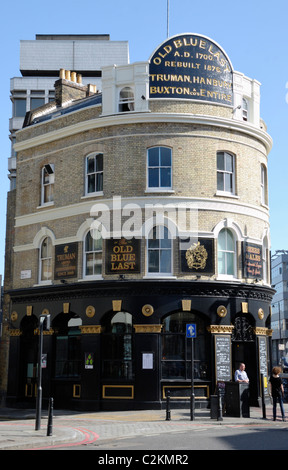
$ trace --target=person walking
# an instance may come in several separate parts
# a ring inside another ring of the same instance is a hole
[[[279,375],[281,371],[282,370],[278,367],[274,367],[272,370],[272,374],[269,381],[270,381],[270,387],[273,403],[273,421],[277,420],[276,419],[276,412],[277,400],[279,403],[282,416],[282,420],[285,421],[285,415],[283,401],[284,393],[284,389],[282,380],[280,376]]]

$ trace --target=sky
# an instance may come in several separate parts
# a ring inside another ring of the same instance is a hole
[[[239,2],[216,2],[212,0],[199,1],[193,0],[110,0],[105,2],[97,0],[86,0],[83,4],[73,0],[52,0],[39,4],[39,0],[14,1],[12,6],[8,1],[1,4],[0,25],[0,51],[1,55],[0,94],[0,149],[0,274],[4,275],[4,259],[7,193],[9,189],[8,170],[8,159],[10,155],[9,120],[12,114],[12,107],[10,99],[10,78],[20,76],[19,65],[20,40],[34,40],[37,34],[110,34],[110,40],[129,41],[130,62],[147,61],[158,46],[169,37],[183,33],[195,33],[209,37],[225,51],[230,59],[234,69],[261,83],[261,117],[266,123],[268,132],[273,140],[273,147],[268,158],[269,197],[271,233],[271,247],[272,255],[277,250],[288,249],[288,151],[287,147],[288,125],[288,39],[287,31],[288,5],[287,0],[243,0]]]

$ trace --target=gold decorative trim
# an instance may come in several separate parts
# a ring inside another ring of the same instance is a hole
[[[81,325],[80,328],[82,334],[100,334],[101,332],[101,325]]]
[[[81,385],[79,384],[73,384],[73,398],[80,398],[81,396]]]
[[[253,330],[255,335],[259,335],[260,337],[260,335],[265,336],[267,335],[268,328],[264,327],[255,327]]]
[[[102,398],[105,399],[134,399],[134,385],[103,385],[102,388]],[[106,394],[106,389],[110,389],[108,388],[128,389],[132,390],[131,391],[130,395],[124,396],[110,396]]]
[[[27,316],[31,316],[32,314],[33,307],[31,306],[26,306],[26,314]]]
[[[242,313],[248,313],[248,302],[243,302],[241,303]]]
[[[95,310],[94,306],[89,305],[88,307],[87,305],[86,312],[85,310],[86,315],[88,318],[92,318],[95,314]]]
[[[42,315],[49,315],[49,310],[46,308],[42,310]]]
[[[135,330],[135,333],[161,333],[162,327],[162,325],[160,324],[153,324],[141,325],[137,324],[139,325],[133,325]]]
[[[268,329],[267,327],[267,333],[266,331],[267,336],[271,336],[272,338],[273,329]]]
[[[234,327],[233,325],[211,325],[207,327],[207,329],[208,331],[213,334],[232,334]]]
[[[22,335],[22,331],[19,329],[11,329],[7,330],[9,331],[10,338],[11,337],[21,336]]]
[[[152,305],[147,304],[142,307],[142,314],[147,317],[152,315],[154,313],[154,309]]]
[[[222,318],[224,318],[227,314],[227,308],[225,306],[221,305],[217,308],[217,315]]]
[[[191,311],[191,299],[182,299],[182,311]]]
[[[18,313],[15,311],[14,310],[11,314],[11,321],[13,322],[17,321],[18,317]]]
[[[51,328],[48,330],[44,330],[43,333],[44,336],[49,336],[53,335],[55,331]],[[40,334],[40,332],[39,328],[37,328],[34,330],[34,334],[35,336]]]
[[[68,314],[70,309],[70,303],[68,302],[64,303],[63,304],[63,312],[64,314]]]
[[[114,313],[115,311],[117,312],[121,311],[122,307],[122,300],[112,300],[112,306]]]
[[[258,313],[258,318],[261,320],[263,320],[264,316],[264,310],[261,308],[259,308]]]

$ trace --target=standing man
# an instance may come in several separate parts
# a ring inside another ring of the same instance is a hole
[[[241,363],[239,367],[240,368],[235,371],[235,377],[234,377],[236,382],[245,383],[249,383],[249,379],[247,374],[245,370],[245,364],[243,363]]]

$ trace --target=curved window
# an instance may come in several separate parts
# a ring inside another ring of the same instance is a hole
[[[52,279],[52,242],[50,238],[46,237],[42,242],[40,249],[39,270],[39,277],[40,282],[49,281],[53,280]]]
[[[84,249],[84,268],[85,276],[93,276],[102,274],[102,239],[99,231],[93,230],[91,236],[91,231],[88,232],[85,238]]]
[[[125,112],[134,111],[134,95],[133,91],[130,87],[126,87],[122,89],[121,90],[119,96],[119,112]]]
[[[172,189],[172,149],[165,147],[154,147],[149,149],[148,150],[148,160],[147,164],[148,174],[148,188],[155,188],[162,189],[167,188]]]
[[[223,229],[219,232],[218,239],[218,275],[224,275],[235,276],[235,255],[236,253],[234,236],[231,230],[227,229]]]
[[[164,226],[155,226],[151,231],[149,236],[148,243],[148,273],[157,273],[172,274],[172,242],[168,228]]]
[[[99,153],[90,155],[86,159],[86,194],[94,193],[103,191],[103,153]]]
[[[235,193],[235,160],[234,156],[226,152],[217,152],[217,190],[220,191],[233,194]]]
[[[55,363],[55,377],[61,378],[72,377],[80,377],[81,357],[81,333],[80,326],[82,325],[82,321],[79,316],[73,315],[68,316],[62,313],[56,317],[53,323],[53,328],[57,331],[55,351],[56,356]]]
[[[110,317],[108,317],[103,325],[102,344],[102,365],[103,369],[102,374],[103,378],[110,378],[122,380],[125,379],[132,379],[134,376],[133,349],[132,315],[127,312],[119,312]]]
[[[192,323],[196,324],[197,337],[194,341],[194,376],[196,379],[209,380],[209,372],[208,368],[209,360],[209,344],[207,330],[205,321],[197,315],[189,312],[177,312],[166,317],[163,322],[163,328],[161,336],[162,340],[162,350],[161,373],[162,379],[191,379],[191,339],[186,337],[186,324]]]

